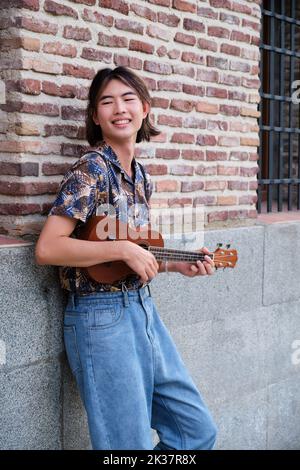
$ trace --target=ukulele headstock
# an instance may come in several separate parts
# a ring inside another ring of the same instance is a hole
[[[214,251],[214,258],[213,258],[215,265],[216,269],[221,268],[234,268],[238,259],[237,252],[237,250],[231,249],[230,248],[230,244],[226,244],[226,248],[223,248],[221,243],[217,244],[218,248]]]

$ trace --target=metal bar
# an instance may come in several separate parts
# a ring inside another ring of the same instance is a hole
[[[262,95],[263,91],[264,67],[264,63],[263,59],[264,53],[262,49],[260,52],[260,65],[259,70],[260,86],[259,93],[261,98],[260,99],[258,107],[259,113],[259,141],[260,143],[258,151],[258,172],[257,176],[259,181],[262,176],[262,164],[263,150],[262,146],[263,142],[263,133],[262,129],[263,125],[263,118],[262,114],[263,106],[263,100]],[[256,206],[258,213],[261,213],[262,193],[262,185],[258,183],[257,192],[257,202]],[[262,23],[260,33],[260,42],[263,43],[263,20]]]
[[[283,128],[275,126],[272,127],[272,126],[263,125],[262,128],[262,130],[270,131],[272,130],[278,132],[283,132],[287,133],[298,134],[300,133],[300,129],[298,128]]]
[[[288,177],[292,179],[293,163],[293,147],[292,132],[289,135],[289,143],[288,166]],[[290,95],[292,96],[293,91],[292,84],[294,80],[295,70],[294,56],[291,56],[290,61]],[[294,50],[295,48],[295,25],[293,22],[291,25],[291,49]],[[292,210],[292,188],[290,184],[288,187],[288,210]],[[289,127],[292,128],[293,115],[292,114],[293,108],[290,104],[289,115]],[[291,0],[291,16],[295,19],[295,0]]]
[[[282,180],[283,174],[283,150],[284,152],[283,143],[283,133],[279,131],[279,150],[278,173],[278,178]],[[280,53],[280,69],[279,73],[280,91],[280,95],[283,96],[284,94],[284,79],[285,75],[284,71],[285,57]],[[279,182],[278,186],[278,190],[277,197],[278,197],[277,206],[279,212],[282,211],[283,203],[283,195],[282,186]],[[285,33],[285,25],[283,20],[281,22],[280,48],[284,47]],[[281,100],[279,103],[279,119],[280,125],[281,127],[284,119],[283,112],[283,103]],[[285,7],[285,1],[281,0],[281,14],[284,15]]]
[[[265,45],[267,44],[263,44],[259,46],[262,49],[275,52],[281,54],[290,55],[288,56],[295,57],[300,57],[300,53],[295,52],[290,49],[280,48],[275,46]],[[294,26],[293,24],[292,26]]]
[[[269,10],[262,8],[262,14],[266,16],[273,17],[275,18],[289,23],[292,24],[300,26],[300,21],[295,19],[295,17],[291,17],[279,14]]]
[[[265,184],[271,184],[269,185],[278,184],[287,184],[291,185],[292,184],[299,184],[300,182],[300,178],[280,178],[282,179],[276,178],[271,178],[273,179],[267,178],[268,179],[262,178],[264,179],[260,179],[260,183]]]
[[[269,179],[273,178],[273,166],[274,144],[274,131],[270,130],[269,135],[269,141],[268,164],[268,175]],[[271,94],[274,94],[274,52],[271,48],[270,53],[270,68],[269,83],[269,87]],[[267,187],[267,211],[272,213],[272,197],[273,193],[272,188],[272,184]],[[273,48],[274,45],[275,37],[275,33],[274,16],[271,16],[271,28],[270,43]],[[270,126],[274,128],[274,100],[270,99]],[[271,10],[274,11],[274,0],[271,0]]]
[[[262,92],[261,96],[266,99],[272,99],[276,101],[291,102],[292,102],[292,98],[291,97],[287,97],[278,95],[273,95],[269,93],[264,93]]]

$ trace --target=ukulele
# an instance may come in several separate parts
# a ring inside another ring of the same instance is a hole
[[[86,224],[79,228],[77,235],[79,239],[91,241],[107,241],[128,240],[137,244],[143,248],[151,252],[155,257],[159,265],[164,261],[182,261],[194,263],[198,260],[203,261],[205,254],[201,252],[164,248],[164,243],[162,235],[157,231],[152,230],[150,224],[136,228],[132,228],[127,224],[118,220],[114,217],[104,215],[91,217]],[[97,282],[110,284],[124,279],[130,274],[136,273],[123,261],[110,261],[83,268],[90,277]],[[207,254],[213,259],[216,268],[234,268],[238,258],[236,250],[229,249],[231,245],[226,245],[226,249],[222,249],[222,244],[218,243],[218,247],[213,253]]]

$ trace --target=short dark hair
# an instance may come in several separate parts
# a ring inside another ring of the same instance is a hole
[[[91,146],[95,146],[103,140],[103,136],[100,126],[94,123],[93,116],[97,106],[98,100],[102,91],[109,81],[113,79],[119,79],[136,91],[142,102],[147,102],[151,107],[151,98],[146,85],[142,78],[127,67],[123,66],[119,66],[114,69],[105,68],[98,71],[93,80],[90,87],[88,97],[88,105],[86,111],[86,138]],[[152,125],[149,119],[149,113],[143,120],[142,126],[137,133],[136,143],[143,141],[150,141],[151,136],[156,136],[162,133]]]

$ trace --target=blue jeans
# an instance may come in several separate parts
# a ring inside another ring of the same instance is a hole
[[[76,380],[87,415],[90,436],[93,449],[102,450],[153,449],[152,434],[151,428],[156,430],[160,440],[154,450],[177,449],[183,450],[212,449],[216,438],[216,427],[204,402],[183,362],[167,329],[160,317],[152,299],[149,286],[135,290],[97,293],[86,296],[70,294],[64,317],[64,339],[69,364]]]

